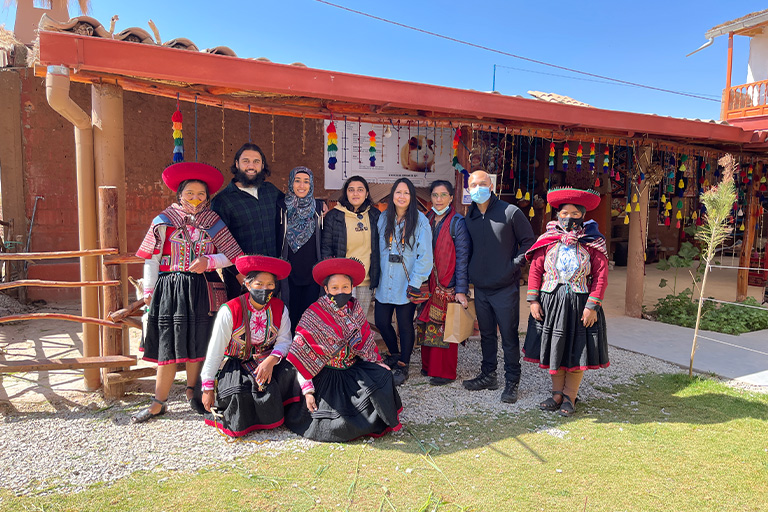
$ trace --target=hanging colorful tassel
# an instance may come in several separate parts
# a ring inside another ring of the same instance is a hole
[[[635,207],[634,211],[637,212],[641,212],[639,203],[635,203]]]
[[[458,163],[458,151],[459,143],[461,135],[461,131],[458,127],[455,132],[454,137],[452,143],[453,154],[452,161],[452,165],[455,167]]]
[[[337,162],[336,153],[338,150],[338,138],[335,125],[332,120],[326,130],[327,134],[328,141],[327,150],[329,156],[328,161],[329,169],[334,170]]]
[[[625,209],[626,212],[629,213],[632,211],[631,204],[629,203],[627,203]]]
[[[548,215],[551,211],[551,207],[549,203],[547,203],[545,211]]]
[[[517,200],[518,199],[519,200],[523,198],[523,196],[522,192],[520,188],[518,188],[515,196]]]
[[[369,150],[370,156],[369,158],[371,167],[375,167],[376,163],[376,134],[374,130],[368,131],[370,147]]]
[[[563,172],[567,173],[568,169],[569,151],[569,147],[567,142],[564,143],[563,154],[562,162],[563,164]]]
[[[672,206],[671,202],[668,201],[665,205],[665,210],[668,210],[666,211],[672,210]]]
[[[533,207],[531,206],[528,214],[530,218],[533,218],[535,216],[535,212]]]
[[[680,229],[681,225],[681,221],[679,220],[677,220],[676,223],[676,228],[679,229]]]
[[[549,154],[549,160],[548,162],[550,174],[554,171],[555,163],[554,158],[555,160],[555,144],[553,141],[550,143]]]
[[[667,216],[664,222],[665,226],[669,227],[671,225],[671,221],[670,217]]]
[[[579,173],[581,170],[582,165],[583,147],[580,141],[577,147],[577,149],[576,158],[577,156],[576,163],[576,168]]]
[[[682,219],[682,214],[680,210],[677,210],[676,215],[676,219]]]
[[[530,192],[526,192],[524,198],[524,200],[529,201],[530,201]]]
[[[608,173],[609,168],[610,164],[609,159],[609,150],[607,146],[606,147],[604,151],[603,169],[603,173]]]
[[[627,214],[624,219],[624,224],[626,225],[630,223],[629,217]]]
[[[685,188],[685,184],[683,179],[681,178],[678,183],[678,188],[682,189]]]
[[[593,141],[590,145],[589,159],[589,163],[590,171],[594,173],[595,165],[595,145]]]
[[[182,115],[177,102],[177,109],[172,115],[172,116],[174,147],[172,157],[172,161],[175,163],[184,161],[183,135],[182,134]]]

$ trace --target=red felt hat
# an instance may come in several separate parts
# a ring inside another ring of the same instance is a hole
[[[359,260],[348,258],[330,258],[322,261],[316,264],[313,268],[312,274],[314,279],[318,284],[323,285],[324,280],[329,276],[337,274],[347,275],[351,278],[353,287],[357,286],[365,280],[366,271],[364,266]]]
[[[224,179],[220,171],[214,167],[200,162],[179,162],[169,166],[162,172],[162,178],[165,184],[176,193],[180,184],[186,180],[199,180],[207,184],[209,197],[219,190],[224,182]]]
[[[241,274],[246,275],[250,272],[267,272],[273,274],[276,280],[281,280],[287,278],[291,271],[291,265],[288,261],[277,258],[259,255],[246,255],[236,258],[235,264],[237,269]]]
[[[591,190],[584,190],[567,187],[550,190],[547,195],[547,200],[550,205],[556,209],[565,204],[571,204],[583,206],[588,211],[593,210],[599,206],[601,198],[598,192]]]

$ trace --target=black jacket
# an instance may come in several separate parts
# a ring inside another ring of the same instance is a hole
[[[347,243],[347,231],[344,212],[334,208],[325,215],[321,246],[321,259],[341,257],[346,257]],[[381,270],[380,265],[378,222],[380,211],[371,205],[367,211],[371,232],[371,252],[369,272],[370,282],[370,288],[375,289],[379,283]]]
[[[529,221],[525,214],[518,208],[492,195],[486,213],[482,214],[475,203],[470,206],[465,220],[472,242],[473,250],[469,264],[469,279],[476,287],[490,290],[510,286],[518,287],[521,269],[525,262],[525,253],[532,246],[536,239]]]

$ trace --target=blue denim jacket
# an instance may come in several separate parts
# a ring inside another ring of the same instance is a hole
[[[389,262],[389,254],[399,254],[398,249],[393,241],[390,247],[384,236],[386,224],[386,213],[381,215],[378,222],[381,274],[379,286],[376,290],[375,298],[378,302],[401,305],[409,302],[406,293],[408,285],[418,288],[428,278],[433,266],[432,241],[432,231],[426,216],[419,212],[418,217],[418,224],[414,233],[415,240],[411,246],[406,242],[403,252],[403,258],[411,281],[406,282],[405,274],[402,263]],[[400,240],[401,236],[400,226],[396,224],[393,240]]]

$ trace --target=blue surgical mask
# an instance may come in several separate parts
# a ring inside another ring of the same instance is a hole
[[[449,210],[450,206],[450,204],[441,210],[436,209],[433,205],[432,209],[438,216],[445,214],[448,210]]]
[[[491,196],[491,192],[489,187],[478,186],[470,190],[470,196],[473,202],[480,204],[487,202]]]

